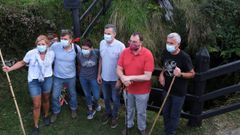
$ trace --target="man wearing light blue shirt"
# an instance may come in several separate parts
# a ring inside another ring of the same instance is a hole
[[[63,85],[66,84],[68,88],[68,92],[70,97],[69,106],[70,104],[71,114],[72,118],[76,118],[77,114],[76,112],[77,108],[77,102],[76,83],[76,59],[77,53],[81,51],[80,47],[71,43],[73,35],[71,31],[69,30],[62,30],[61,37],[61,42],[55,43],[51,46],[51,49],[55,52],[54,71],[54,79],[52,97],[52,109],[53,115],[52,113],[51,121],[52,123],[56,121],[57,117],[60,112],[61,108],[60,102],[59,101],[62,89],[63,89]]]
[[[118,125],[117,118],[120,105],[120,91],[119,93],[120,82],[116,73],[117,63],[118,60],[121,53],[125,47],[125,45],[121,42],[119,40],[115,39],[116,33],[116,29],[115,25],[111,24],[107,24],[105,27],[104,32],[104,38],[105,39],[100,42],[100,57],[99,64],[98,79],[98,83],[100,84],[102,83],[103,92],[105,107],[105,113],[103,117],[102,124],[107,124],[110,119],[111,121],[111,128],[116,128]],[[111,108],[111,98],[113,102],[113,108]]]

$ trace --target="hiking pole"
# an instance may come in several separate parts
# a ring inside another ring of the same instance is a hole
[[[159,117],[162,110],[169,95],[173,84],[175,80],[175,76],[176,77],[175,75],[172,80],[167,93],[162,104],[158,113],[155,119],[154,118],[154,122],[148,134],[149,135],[151,135],[153,129]]]
[[[22,119],[18,106],[15,96],[12,85],[8,72],[5,72],[6,74],[10,89],[12,95],[15,105],[17,111],[21,126],[22,130],[24,135],[26,135],[26,134],[22,120]],[[3,64],[3,66],[5,66],[5,62],[3,58],[3,56],[0,48],[0,52],[1,60]]]
[[[128,111],[127,113],[128,109],[128,91],[126,87],[123,87],[123,88],[125,91],[125,102],[126,106],[125,117],[125,123],[126,135],[128,135],[128,117],[127,119],[128,115]]]

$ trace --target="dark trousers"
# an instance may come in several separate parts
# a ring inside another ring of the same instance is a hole
[[[182,97],[171,95],[170,94],[163,108],[164,127],[164,131],[166,134],[167,135],[174,135],[176,134],[176,130],[178,126],[179,121],[182,108],[183,104],[184,104],[185,96]],[[166,92],[165,91],[164,94],[164,98],[166,94]]]

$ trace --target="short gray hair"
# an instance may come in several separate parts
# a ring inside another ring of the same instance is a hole
[[[113,32],[117,33],[116,32],[116,26],[113,24],[107,24],[107,26],[106,24],[104,28],[107,29],[112,28]]]
[[[175,39],[178,44],[182,43],[181,42],[181,38],[179,34],[175,32],[174,33],[170,33],[167,37],[167,38],[174,39]]]

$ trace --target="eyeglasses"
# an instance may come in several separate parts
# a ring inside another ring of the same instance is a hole
[[[138,42],[139,41],[135,41],[129,40],[128,43],[131,44],[137,44]]]

